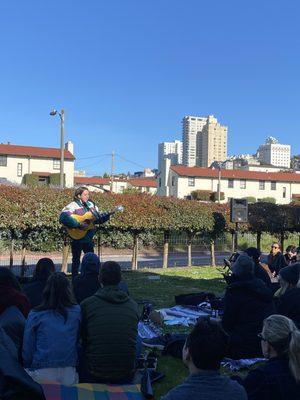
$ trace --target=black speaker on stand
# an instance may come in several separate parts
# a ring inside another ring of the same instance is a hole
[[[238,245],[238,233],[239,223],[244,223],[248,222],[248,200],[246,199],[236,199],[232,198],[231,200],[230,207],[230,222],[232,222],[236,223],[236,227],[234,232],[233,233],[232,250],[233,252],[237,251]]]

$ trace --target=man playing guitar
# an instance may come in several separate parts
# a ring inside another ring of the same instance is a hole
[[[94,252],[94,248],[93,237],[96,231],[93,223],[102,224],[109,220],[111,213],[100,213],[98,208],[89,198],[89,191],[87,187],[82,186],[82,187],[77,188],[74,194],[74,200],[66,206],[63,209],[60,215],[59,222],[66,227],[72,239],[71,245],[72,253],[72,278],[78,275],[78,271],[80,263],[80,259],[82,251],[85,253]],[[76,239],[76,235],[72,235],[73,231],[75,232],[79,230],[83,233],[79,235],[80,239]],[[87,215],[88,212],[90,220],[84,220],[80,223],[80,217]]]

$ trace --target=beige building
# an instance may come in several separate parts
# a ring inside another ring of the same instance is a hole
[[[277,204],[289,204],[292,200],[300,195],[300,174],[285,172],[264,172],[240,170],[221,170],[220,183],[220,191],[224,193],[224,198],[223,202],[227,202],[232,198],[238,198],[253,197],[257,200],[261,200],[267,197],[273,197]],[[175,166],[170,166],[170,168],[165,170],[159,177],[158,186],[158,195],[165,196],[170,196],[178,198],[189,198],[194,190],[200,190],[214,192],[218,192],[219,172],[217,169],[195,167]]]
[[[198,133],[197,142],[197,165],[203,167],[210,167],[213,162],[217,161],[221,162],[226,160],[227,156],[227,132],[228,128],[218,123],[217,119],[212,116],[208,116],[207,121],[202,130],[203,131]]]
[[[227,132],[228,130],[226,126],[221,125],[212,114],[207,117],[185,116],[182,121],[183,125],[183,165],[191,167],[196,166],[209,167],[215,161],[225,161],[227,157]]]
[[[25,174],[37,175],[39,184],[49,184],[51,175],[60,173],[60,148],[48,148],[28,146],[23,146],[8,144],[0,144],[0,177],[18,185],[23,183]],[[64,170],[66,187],[73,187],[74,181],[74,162],[75,158],[73,154],[73,142],[67,142],[65,146],[64,155]]]

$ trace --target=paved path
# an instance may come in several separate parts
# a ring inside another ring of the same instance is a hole
[[[138,268],[161,268],[163,264],[163,259],[162,255],[142,255],[138,257]],[[121,265],[122,269],[131,269],[131,263],[132,255],[115,255],[117,254],[110,255],[104,254],[102,258],[102,262],[110,260],[117,261]],[[187,266],[187,254],[176,254],[170,254],[168,264],[169,267],[182,267]],[[204,266],[210,264],[210,255],[208,254],[198,253],[194,252],[192,259],[192,265],[199,266]],[[27,270],[26,275],[31,275],[37,260],[33,260],[27,259]],[[218,265],[223,265],[223,258],[229,255],[224,253],[220,254],[216,254],[216,261]],[[52,258],[58,270],[60,269],[61,265],[61,258]],[[1,260],[1,266],[9,266],[9,258]],[[14,265],[13,269],[18,275],[20,270],[20,265]],[[68,265],[68,270],[71,271],[71,261]]]

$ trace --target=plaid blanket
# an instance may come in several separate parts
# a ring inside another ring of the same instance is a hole
[[[47,400],[142,400],[143,397],[140,391],[140,385],[125,385],[119,386],[115,385],[93,384],[79,384],[72,386],[66,386],[54,383],[52,384],[42,384],[43,391]]]

